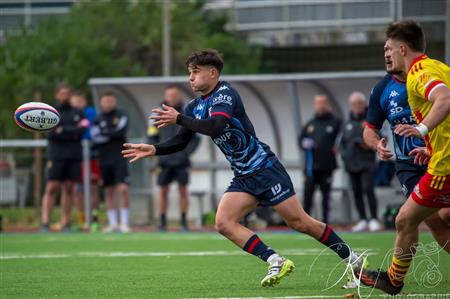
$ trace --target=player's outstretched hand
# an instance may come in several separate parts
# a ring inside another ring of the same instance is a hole
[[[144,144],[138,144],[126,143],[122,145],[126,148],[121,152],[124,158],[131,158],[130,163],[134,162],[142,158],[149,157],[155,155],[156,151],[156,149],[154,145]]]
[[[411,151],[410,151],[408,155],[412,157],[413,155],[414,157],[414,162],[415,164],[419,164],[421,166],[425,165],[429,162],[430,158],[430,157],[426,148],[427,147],[418,147],[420,148],[415,148]]]
[[[177,118],[180,113],[175,109],[171,107],[164,104],[162,105],[163,109],[152,109],[152,112],[156,114],[149,117],[154,120],[155,120],[154,125],[158,127],[156,128],[161,128],[170,125],[176,124],[176,122]]]
[[[378,156],[380,160],[386,161],[392,158],[393,156],[392,152],[386,147],[387,143],[386,139],[385,138],[381,138],[378,143],[376,148]]]
[[[414,136],[420,138],[422,138],[422,136],[419,130],[413,126],[412,125],[404,124],[400,124],[395,127],[394,133],[399,135],[402,136],[409,137]]]

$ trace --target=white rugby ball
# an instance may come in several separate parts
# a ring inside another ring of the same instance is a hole
[[[54,128],[59,124],[60,120],[60,116],[57,110],[51,106],[47,104],[40,102],[30,102],[25,104],[24,104],[17,108],[14,115],[15,122],[21,127],[26,130],[31,131],[37,131],[39,132],[52,130]]]

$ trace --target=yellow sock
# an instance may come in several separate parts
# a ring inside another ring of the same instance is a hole
[[[392,285],[397,287],[403,285],[403,282],[407,274],[410,265],[412,261],[413,260],[406,261],[397,259],[395,256],[392,258],[392,262],[387,272],[389,278]]]

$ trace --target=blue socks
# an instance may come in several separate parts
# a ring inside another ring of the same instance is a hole
[[[324,231],[322,235],[318,240],[320,242],[335,252],[343,259],[347,259],[351,255],[351,251],[350,248],[327,224]]]
[[[271,255],[276,253],[273,249],[264,244],[260,238],[259,238],[256,234],[251,237],[250,238],[245,245],[244,244],[243,250],[260,258],[261,260],[266,261]]]

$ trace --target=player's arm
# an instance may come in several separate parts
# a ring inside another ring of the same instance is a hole
[[[421,122],[418,126],[414,127],[407,125],[400,125],[396,127],[395,132],[396,133],[403,136],[409,136],[424,137],[444,120],[450,114],[450,91],[448,86],[443,81],[439,80],[439,76],[433,77],[433,74],[427,72],[422,74],[421,77],[415,79],[413,90],[425,98],[423,100],[431,101],[433,104],[428,114]],[[428,82],[423,83],[421,80],[426,74],[429,78]]]
[[[437,126],[449,115],[450,111],[450,91],[446,85],[442,83],[442,86],[437,86],[430,96],[429,99],[433,104],[428,114],[421,123],[427,127],[429,131],[433,129]]]
[[[147,144],[138,144],[126,143],[122,146],[126,149],[122,151],[123,158],[131,158],[130,163],[138,160],[142,158],[149,157],[157,155],[165,155],[174,153],[183,150],[189,143],[192,137],[195,133],[191,131],[181,127],[177,134],[163,142],[155,145]]]
[[[177,124],[189,130],[202,134],[214,137],[220,134],[224,129],[230,117],[229,113],[216,112],[215,114],[212,109],[211,117],[207,119],[197,119],[184,114],[180,113],[175,109],[166,105],[163,105],[163,109],[155,109],[151,110],[156,114],[150,117],[155,121],[155,125],[160,128],[170,125]],[[218,105],[212,107],[217,109]]]
[[[367,120],[364,126],[363,139],[366,145],[373,150],[376,151],[378,156],[380,160],[390,160],[393,156],[392,152],[386,147],[387,143],[386,139],[381,137],[379,131],[383,124],[386,118],[386,115],[382,108],[380,104],[381,96],[386,85],[386,78],[376,85],[371,92],[369,101],[369,105],[367,115]]]

